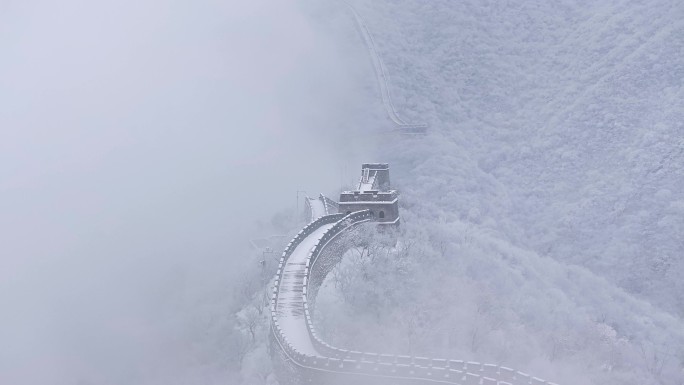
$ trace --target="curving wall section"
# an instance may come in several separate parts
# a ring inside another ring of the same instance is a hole
[[[305,204],[307,208],[309,214],[310,222],[317,218],[337,212],[337,203],[328,198],[321,193],[318,198],[305,197]]]
[[[388,72],[376,47],[375,42],[371,33],[363,19],[351,4],[345,1],[342,2],[349,8],[353,15],[356,22],[357,28],[362,37],[367,48],[371,59],[381,95],[382,101],[389,119],[401,130],[406,133],[423,133],[427,129],[428,125],[424,123],[411,124],[406,122],[398,116],[397,112],[392,100],[390,89],[391,80]]]
[[[507,367],[477,362],[352,351],[331,346],[321,339],[316,332],[311,316],[316,292],[325,275],[340,258],[345,246],[334,242],[340,235],[363,223],[371,221],[372,217],[369,211],[359,211],[347,215],[337,214],[321,216],[303,228],[287,246],[281,257],[274,283],[271,306],[271,327],[275,366],[281,382],[294,385],[313,383],[321,385],[332,384],[432,384],[436,383],[459,385],[550,385],[554,384]]]

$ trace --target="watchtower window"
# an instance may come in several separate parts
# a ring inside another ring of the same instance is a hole
[[[379,213],[379,217],[380,219],[384,219],[385,218],[385,214],[384,211],[380,211]]]

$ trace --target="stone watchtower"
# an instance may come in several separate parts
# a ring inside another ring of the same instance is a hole
[[[399,225],[398,196],[396,190],[390,190],[389,165],[385,163],[364,163],[362,166],[362,174],[357,189],[353,191],[345,191],[340,194],[339,207],[339,212],[347,214],[356,211],[369,209],[377,222],[384,225]]]

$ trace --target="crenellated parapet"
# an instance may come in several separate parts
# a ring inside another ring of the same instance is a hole
[[[353,229],[367,222],[382,223],[398,223],[398,193],[389,187],[389,166],[382,163],[368,163],[363,165],[358,191],[342,192],[339,204],[322,195],[316,198],[305,198],[311,220],[287,245],[281,256],[274,282],[271,300],[271,336],[274,367],[282,383],[290,385],[313,384],[322,385],[353,384],[392,385],[444,384],[461,385],[556,385],[507,367],[477,362],[355,351],[333,346],[324,341],[317,332],[313,320],[315,297],[325,277],[340,260],[349,246],[341,238],[341,234],[352,233]],[[330,213],[339,210],[337,214]]]

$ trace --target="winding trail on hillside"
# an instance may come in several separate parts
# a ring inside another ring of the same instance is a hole
[[[401,131],[407,133],[424,133],[428,126],[426,123],[408,123],[399,116],[392,100],[390,89],[391,80],[388,72],[380,55],[377,50],[375,42],[371,33],[363,19],[353,6],[346,1],[342,1],[350,10],[354,17],[358,31],[362,37],[369,53],[377,81],[383,104],[388,117],[397,127]]]

